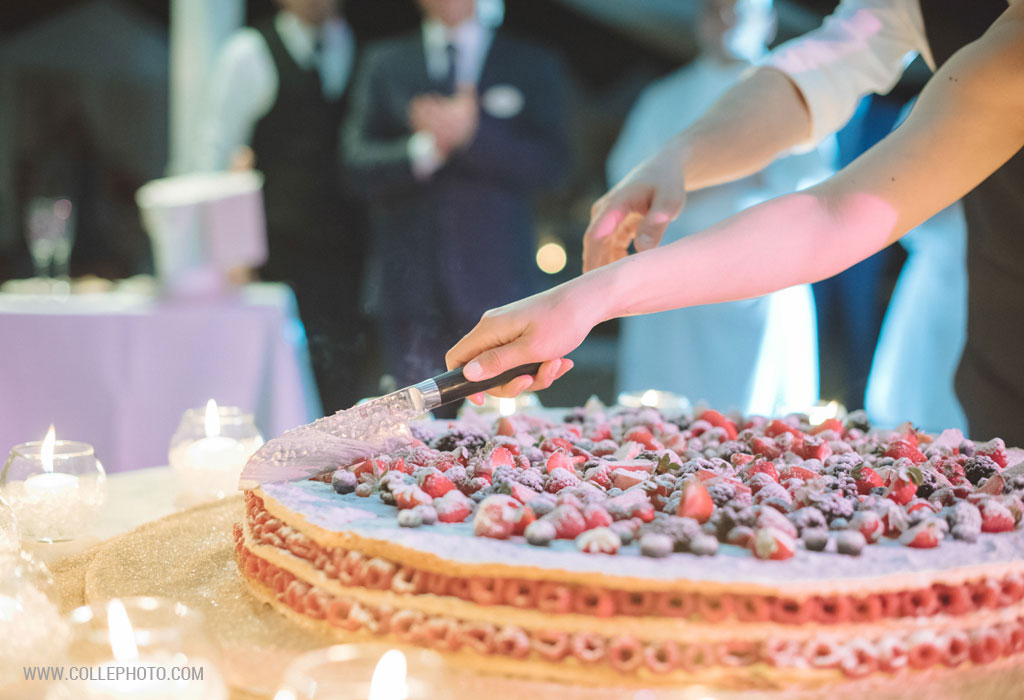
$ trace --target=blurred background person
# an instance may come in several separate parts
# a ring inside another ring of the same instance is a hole
[[[818,363],[814,301],[810,286],[802,285],[757,298],[622,319],[618,360],[618,390],[637,391],[655,387],[707,402],[717,408],[770,415],[786,409],[805,409],[818,399]],[[700,52],[695,61],[646,87],[634,106],[607,161],[608,181],[614,184],[702,114],[754,62],[762,58],[775,32],[775,15],[771,0],[704,0],[696,28]],[[780,159],[761,172],[747,178],[690,194],[683,214],[667,228],[664,244],[701,230],[760,201],[817,183],[831,173],[821,149]]]
[[[495,25],[492,12],[479,13],[475,0],[418,0],[423,18],[419,30],[368,46],[353,89],[352,108],[345,127],[343,150],[348,177],[370,206],[370,267],[366,298],[377,324],[386,372],[401,386],[444,370],[444,351],[474,324],[484,310],[539,290],[540,280],[534,257],[533,195],[558,183],[569,165],[563,68],[555,53],[540,45],[508,35]]]
[[[358,382],[367,340],[358,300],[363,278],[365,232],[359,208],[344,195],[338,141],[346,103],[346,90],[355,66],[355,41],[351,30],[340,13],[337,0],[275,0],[280,10],[267,21],[237,31],[225,44],[214,70],[205,139],[205,170],[254,167],[263,173],[269,260],[258,272],[263,280],[286,282],[294,289],[308,340],[312,364],[325,414],[349,407],[367,392]]]

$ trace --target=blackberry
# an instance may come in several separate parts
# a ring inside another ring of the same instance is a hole
[[[1011,477],[1004,486],[1004,494],[1012,494],[1020,496],[1024,495],[1024,474],[1018,474],[1018,475]]]
[[[678,475],[682,477],[688,476],[695,473],[701,469],[714,470],[715,464],[709,460],[703,458],[689,459],[681,465]]]
[[[566,412],[563,418],[563,423],[574,423],[581,424],[585,422],[586,416],[586,411],[585,407],[575,407]]]
[[[827,522],[824,516],[820,510],[812,506],[808,506],[797,510],[789,514],[789,519],[796,526],[799,531],[823,529],[827,528]]]
[[[721,507],[732,501],[736,494],[736,490],[733,484],[726,481],[721,481],[709,485],[707,489],[716,507]]]
[[[917,488],[917,496],[920,498],[930,498],[937,488],[941,488],[941,482],[939,479],[939,473],[932,468],[922,465],[921,474],[921,482]]]
[[[478,430],[465,426],[452,426],[429,443],[432,448],[441,451],[451,452],[463,446],[472,452],[478,451],[486,445],[488,440],[487,434]]]
[[[348,494],[354,492],[357,486],[358,480],[354,473],[343,469],[339,469],[332,475],[332,486],[337,494]]]
[[[496,486],[500,484],[506,484],[511,485],[519,482],[518,474],[519,470],[508,466],[499,466],[492,472],[492,484]]]
[[[987,456],[983,455],[977,455],[968,460],[964,467],[965,476],[975,486],[999,471],[999,466],[994,460]]]
[[[824,551],[828,544],[829,538],[829,534],[828,529],[823,528],[813,528],[804,530],[801,535],[801,539],[806,549],[812,551]]]
[[[693,539],[701,533],[701,526],[696,520],[687,517],[671,516],[654,519],[647,527],[647,531],[666,535],[672,540],[674,548],[678,551],[685,551]]]
[[[845,498],[837,492],[823,494],[825,496],[813,504],[817,507],[829,522],[837,518],[842,518],[849,520],[852,516],[855,510],[855,504],[851,499]]]
[[[930,502],[935,503],[941,506],[946,507],[953,506],[956,502],[956,497],[954,491],[948,487],[943,487],[934,491],[928,498]]]

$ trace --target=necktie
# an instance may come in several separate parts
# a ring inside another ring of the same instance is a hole
[[[445,48],[447,60],[447,73],[442,85],[443,93],[447,95],[453,95],[456,90],[457,49],[454,43],[448,43]]]

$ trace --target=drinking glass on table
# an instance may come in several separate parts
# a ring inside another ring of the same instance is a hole
[[[67,279],[69,275],[69,260],[75,237],[76,211],[71,199],[64,197],[34,197],[28,203],[26,215],[26,237],[30,254],[33,259],[35,277],[50,277],[52,269],[53,276],[59,279]]]

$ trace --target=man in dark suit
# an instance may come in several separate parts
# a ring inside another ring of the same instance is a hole
[[[568,144],[564,104],[565,85],[561,63],[548,49],[494,30],[477,17],[475,0],[418,0],[425,19],[420,31],[370,46],[361,60],[343,138],[344,158],[352,186],[369,201],[371,226],[368,302],[377,324],[387,372],[402,386],[444,370],[444,350],[474,325],[483,310],[537,291],[540,281],[536,263],[530,196],[543,188],[553,186],[567,170]]]

